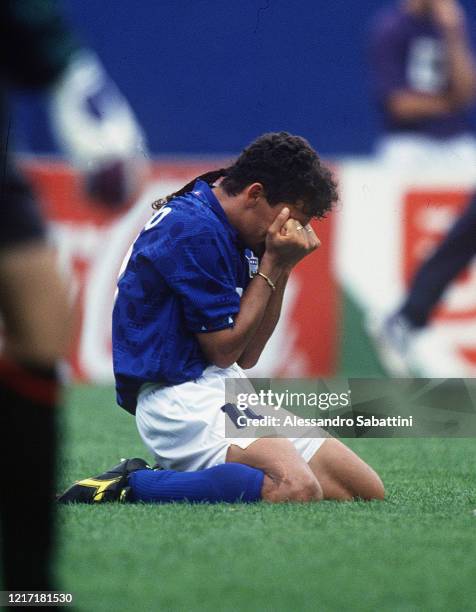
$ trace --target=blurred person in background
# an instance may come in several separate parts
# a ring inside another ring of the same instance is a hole
[[[462,161],[471,160],[476,164],[476,140],[469,114],[476,98],[476,76],[475,59],[469,40],[464,13],[457,0],[404,0],[379,12],[372,23],[370,35],[370,67],[374,93],[383,122],[383,133],[378,142],[377,152],[380,158],[403,167],[413,167],[417,164],[430,164],[452,156]]]
[[[370,62],[374,93],[383,119],[383,133],[377,144],[377,158],[395,172],[423,171],[427,168],[439,168],[443,171],[452,166],[476,173],[476,140],[469,113],[476,100],[476,59],[469,40],[465,14],[457,0],[404,0],[379,12],[373,21],[370,38]],[[425,327],[435,306],[446,288],[466,266],[476,252],[476,198],[473,198],[442,243],[417,272],[402,306],[382,323],[373,328],[381,356],[389,371],[396,375],[408,375],[410,371],[408,358],[412,340],[417,332]]]
[[[0,361],[0,458],[4,477],[0,494],[0,513],[3,589],[10,591],[53,590],[51,563],[54,531],[55,466],[57,455],[56,412],[60,387],[58,365],[68,352],[71,321],[71,311],[66,288],[57,271],[56,258],[32,191],[19,170],[12,155],[12,128],[6,100],[9,91],[15,89],[34,90],[48,95],[52,127],[69,159],[83,174],[88,195],[112,208],[127,206],[144,175],[145,168],[142,133],[128,104],[108,77],[95,55],[81,46],[65,26],[54,2],[47,0],[4,0],[0,5],[0,116],[1,176],[0,192],[2,219],[0,226],[0,311],[4,326],[4,346]],[[31,479],[31,465],[36,467],[35,476]]]

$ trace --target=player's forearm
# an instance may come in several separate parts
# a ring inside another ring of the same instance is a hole
[[[295,219],[289,218],[290,209],[284,206],[268,229],[266,240],[266,248],[261,261],[258,274],[250,283],[244,294],[240,304],[240,309],[233,328],[197,335],[198,340],[205,355],[212,364],[224,368],[241,359],[246,349],[255,337],[261,325],[272,296],[277,290],[276,285],[284,274],[304,257],[314,251],[321,244],[310,225],[304,227]],[[269,324],[274,329],[276,316],[271,316]],[[280,309],[282,294],[273,308]],[[263,336],[260,343],[268,339]]]
[[[254,337],[261,324],[267,308],[274,292],[263,277],[257,275],[250,283],[241,300],[240,309],[233,328],[198,335],[198,339],[205,355],[210,362],[218,367],[225,368],[238,361],[248,345]],[[276,266],[266,266],[259,269],[275,283],[278,282],[283,270]]]
[[[253,367],[258,361],[279,320],[285,289],[289,276],[289,270],[285,270],[281,275],[276,285],[276,290],[272,295],[269,301],[261,322],[256,332],[244,350],[237,363],[243,368],[246,369]]]
[[[432,118],[441,116],[449,113],[454,109],[452,97],[449,95],[437,95],[417,93],[407,90],[402,90],[392,94],[387,101],[387,107],[392,116],[398,121],[411,123],[420,119]]]
[[[467,37],[466,33],[463,29],[448,34],[446,35],[450,80],[450,91],[455,107],[465,107],[475,100],[476,94],[476,64]]]

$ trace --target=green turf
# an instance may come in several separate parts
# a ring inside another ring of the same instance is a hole
[[[388,491],[387,502],[268,505],[205,505],[60,507],[61,542],[58,563],[63,588],[74,593],[78,609],[86,611],[205,611],[396,610],[476,610],[476,515],[476,455],[473,440],[385,440],[353,440],[351,446],[381,473]],[[110,388],[76,387],[68,395],[64,430],[68,452],[62,464],[60,477],[63,484],[111,466],[122,456],[142,456],[148,458],[137,435],[133,418],[114,406],[113,392]]]

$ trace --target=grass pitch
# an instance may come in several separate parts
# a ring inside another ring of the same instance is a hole
[[[119,505],[64,507],[59,508],[60,545],[57,563],[62,589],[74,593],[77,609],[84,611],[265,611],[476,610],[476,466],[475,440],[368,440],[351,441],[350,445],[381,474],[388,492],[387,502],[375,502],[266,505]],[[81,477],[95,475],[127,456],[141,456],[150,460],[137,435],[133,418],[114,406],[114,396],[111,388],[75,387],[68,395],[64,415],[65,447],[60,473],[61,486]]]

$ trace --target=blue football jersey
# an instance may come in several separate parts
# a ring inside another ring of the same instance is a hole
[[[257,270],[258,260],[240,241],[237,232],[230,224],[220,204],[209,185],[197,180],[192,191],[172,200],[153,215],[136,240],[126,266],[118,281],[118,292],[114,306],[112,324],[113,360],[118,404],[134,413],[139,388],[146,382],[174,385],[198,378],[210,363],[206,360],[195,334],[232,327],[240,306],[240,297]]]

